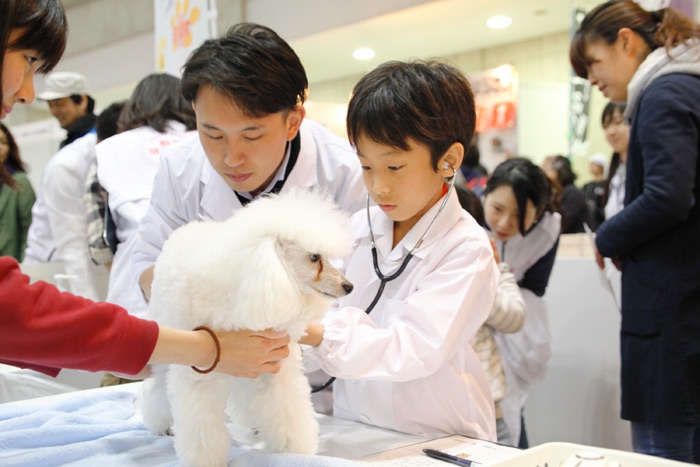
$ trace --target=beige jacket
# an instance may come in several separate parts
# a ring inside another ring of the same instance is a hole
[[[494,401],[496,404],[504,397],[506,388],[505,383],[505,377],[498,348],[493,336],[493,331],[497,330],[503,333],[513,333],[518,331],[522,328],[525,318],[526,306],[516,280],[507,263],[499,263],[500,277],[493,307],[485,323],[477,332],[472,341],[472,345],[479,358],[488,377]]]

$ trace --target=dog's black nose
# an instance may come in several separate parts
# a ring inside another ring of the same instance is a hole
[[[342,284],[342,288],[345,290],[346,294],[350,294],[354,288],[353,284],[352,284],[349,282],[345,282]]]

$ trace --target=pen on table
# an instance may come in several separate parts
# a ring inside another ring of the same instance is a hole
[[[463,466],[480,466],[481,464],[477,462],[466,459],[460,458],[446,453],[441,451],[426,448],[422,450],[427,456],[450,463]]]

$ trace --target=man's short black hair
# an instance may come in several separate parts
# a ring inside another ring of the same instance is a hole
[[[189,102],[195,102],[200,86],[210,85],[215,91],[229,98],[247,115],[258,117],[292,109],[298,104],[303,104],[307,96],[308,82],[305,71],[297,55],[285,41],[269,28],[251,23],[241,23],[230,28],[225,35],[219,38],[206,41],[191,54],[184,66],[182,77],[182,94]]]

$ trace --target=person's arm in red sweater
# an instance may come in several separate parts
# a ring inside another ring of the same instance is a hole
[[[55,286],[42,282],[29,285],[29,278],[22,274],[16,261],[9,257],[0,257],[0,361],[25,368],[31,368],[54,376],[63,368],[113,372],[125,374],[138,374],[149,363],[173,363],[207,368],[212,365],[216,352],[214,341],[205,331],[186,331],[163,327],[159,327],[157,323],[132,316],[119,306],[107,303],[98,303],[67,293],[60,292]],[[279,361],[289,354],[289,337],[272,331],[230,331],[216,333],[221,345],[221,361],[215,370],[238,376],[255,377],[261,372],[272,373],[279,371]]]

